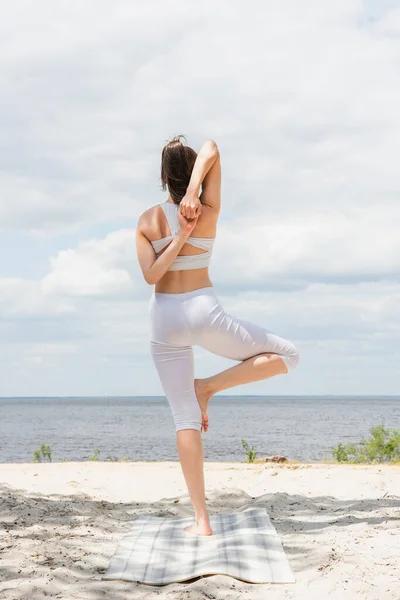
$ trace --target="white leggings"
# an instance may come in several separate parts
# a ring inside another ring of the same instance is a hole
[[[192,346],[198,345],[216,354],[233,360],[242,361],[261,353],[274,353],[280,355],[286,366],[288,371],[296,367],[299,361],[298,351],[292,343],[276,335],[263,327],[233,316],[225,312],[212,286],[177,294],[161,293],[153,293],[150,303],[151,331],[150,344],[151,352],[163,389],[172,411],[176,431],[184,429],[201,429],[201,412],[194,389],[194,360]]]

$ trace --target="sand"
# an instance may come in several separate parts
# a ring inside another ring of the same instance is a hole
[[[68,462],[49,464],[0,464],[0,599],[5,600],[23,599],[37,600],[47,598],[87,600],[108,599],[120,600],[162,598],[177,599],[321,600],[325,599],[400,600],[400,466],[287,465],[220,463],[206,463],[207,504],[211,513],[261,505],[266,508],[281,538],[297,582],[283,585],[245,583],[226,576],[211,576],[187,582],[160,587],[133,583],[101,580],[119,540],[128,531],[133,515],[148,513],[163,516],[187,516],[193,514],[179,463],[167,462],[155,463]]]

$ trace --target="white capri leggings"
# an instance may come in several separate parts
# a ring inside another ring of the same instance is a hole
[[[299,361],[298,351],[292,343],[276,335],[263,327],[233,316],[225,312],[212,286],[189,292],[176,294],[162,293],[153,293],[150,303],[151,333],[150,342],[151,352],[163,389],[172,411],[176,431],[184,429],[201,429],[201,412],[194,389],[194,359],[192,345],[198,345],[215,354],[238,361],[242,361],[261,353],[274,353],[280,355],[289,371],[295,368]]]

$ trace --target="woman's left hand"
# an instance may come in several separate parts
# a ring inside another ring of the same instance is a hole
[[[182,215],[187,218],[190,219],[200,216],[202,210],[202,206],[200,200],[196,195],[187,193],[182,199],[179,205],[179,210]]]

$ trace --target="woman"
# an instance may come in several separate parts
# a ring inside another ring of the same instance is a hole
[[[151,353],[166,396],[172,410],[176,431],[178,455],[195,513],[195,523],[185,528],[187,532],[203,536],[212,534],[205,501],[204,460],[201,431],[207,432],[209,425],[207,410],[210,398],[216,393],[232,387],[286,373],[298,364],[298,352],[293,344],[260,326],[233,316],[225,312],[214,290],[208,271],[220,208],[221,176],[220,154],[215,141],[207,140],[198,154],[182,142],[182,136],[178,136],[166,145],[162,151],[161,170],[162,187],[170,192],[166,201],[147,210],[139,218],[136,239],[138,258],[146,282],[155,286],[150,305],[151,327]],[[231,368],[205,379],[194,379],[193,345],[198,345],[214,353],[241,362]]]

